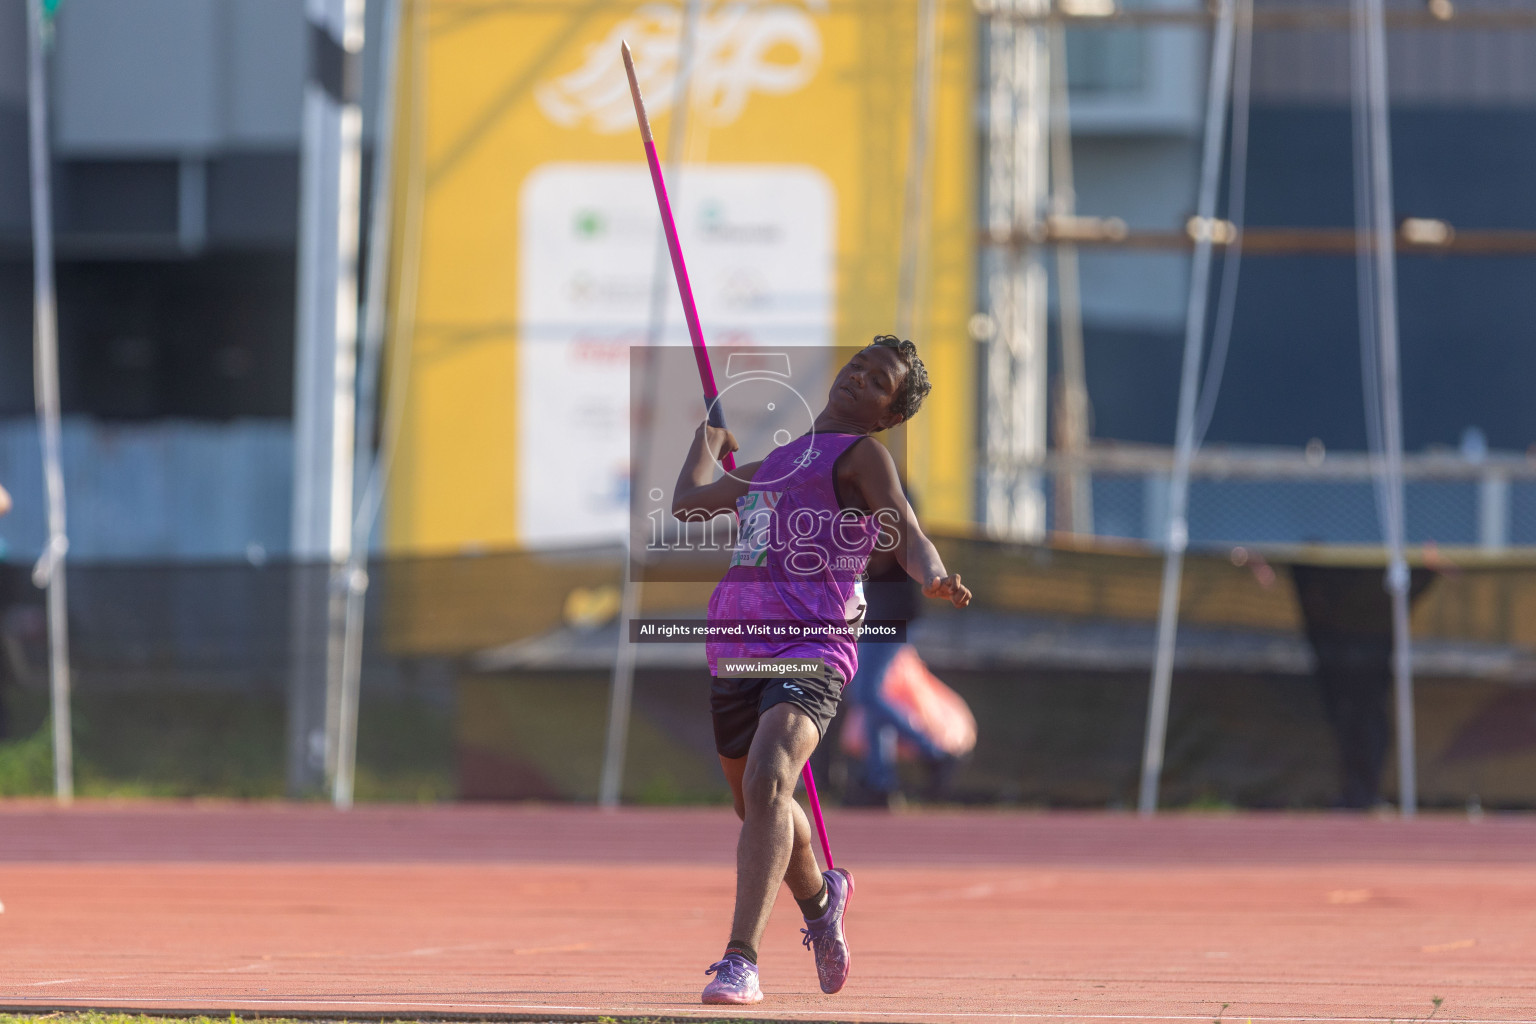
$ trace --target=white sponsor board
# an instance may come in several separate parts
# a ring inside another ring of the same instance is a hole
[[[519,535],[532,546],[623,538],[629,497],[629,347],[646,343],[660,236],[659,217],[645,164],[560,163],[545,165],[527,176],[520,198],[519,349],[516,384],[519,407]],[[705,335],[710,346],[829,346],[834,338],[834,204],[832,188],[820,171],[804,165],[753,165],[686,167],[668,185]],[[663,261],[665,322],[661,344],[689,344],[670,265]],[[729,385],[723,364],[714,368],[721,390]],[[695,393],[697,416],[702,419],[702,399]]]

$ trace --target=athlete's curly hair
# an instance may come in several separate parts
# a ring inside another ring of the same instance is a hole
[[[931,386],[925,366],[917,354],[916,346],[912,341],[900,339],[893,335],[875,336],[871,344],[888,348],[894,351],[907,371],[892,401],[892,408],[903,416],[903,421],[910,419],[916,413],[931,390]]]

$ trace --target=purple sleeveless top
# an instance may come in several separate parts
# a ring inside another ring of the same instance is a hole
[[[829,634],[813,627],[856,625],[863,617],[864,598],[860,581],[879,533],[875,518],[840,508],[834,485],[834,466],[839,456],[866,435],[813,433],[777,448],[760,465],[746,494],[737,500],[738,540],[727,572],[714,591],[709,604],[710,623],[796,622],[813,634],[800,639],[736,637],[709,640],[706,649],[711,674],[716,674],[717,658],[820,658],[848,682],[857,668],[856,640],[851,630]]]

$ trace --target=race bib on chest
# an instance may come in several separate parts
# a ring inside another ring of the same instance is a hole
[[[739,531],[737,543],[730,562],[730,566],[766,566],[769,547],[773,536],[773,527],[774,512],[782,497],[781,491],[752,490],[737,500]]]

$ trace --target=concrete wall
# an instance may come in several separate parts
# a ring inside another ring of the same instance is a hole
[[[258,562],[285,554],[288,547],[292,452],[291,427],[284,421],[250,420],[221,424],[166,420],[135,424],[112,424],[81,417],[65,418],[63,455],[71,559],[88,562],[247,559]],[[47,534],[39,435],[33,419],[0,419],[0,480],[13,497],[14,509],[0,521],[0,559],[30,563],[40,552]]]
[[[308,40],[302,0],[71,0],[60,7],[55,68],[57,147],[60,155],[207,154],[222,150],[298,148]],[[377,82],[377,47],[365,58],[365,134],[371,133]],[[382,17],[381,3],[368,3],[367,37],[377,44]]]
[[[205,248],[292,247],[296,234],[299,137],[309,41],[302,0],[73,0],[60,6],[49,67],[56,218],[60,258],[160,259],[197,254]],[[19,1],[0,6],[0,255],[24,255],[28,240],[25,8]],[[365,146],[371,142],[376,113],[382,4],[368,3],[363,92]]]

